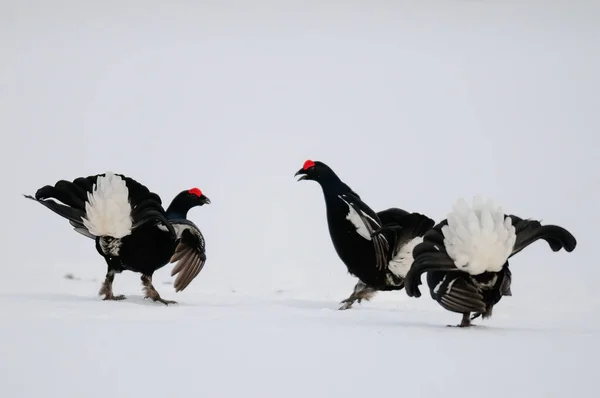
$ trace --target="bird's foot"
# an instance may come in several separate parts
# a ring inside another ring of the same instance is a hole
[[[155,302],[160,302],[168,306],[170,304],[177,304],[176,301],[162,299],[157,291],[154,287],[151,282],[151,277],[144,275],[143,274],[141,278],[143,286],[143,289],[145,293],[145,299],[148,298],[152,299]]]
[[[340,310],[346,310],[351,308],[354,303],[354,300],[347,299],[340,302],[340,304],[343,304],[337,309]]]
[[[447,327],[456,327],[463,328],[475,326],[471,323],[470,315],[469,313],[465,313],[462,318],[461,323],[457,325],[447,325]]]
[[[145,299],[149,298],[153,300],[155,302],[160,302],[168,306],[170,304],[177,304],[177,301],[169,300],[162,299],[160,296],[156,296],[148,295],[144,297]]]
[[[126,296],[122,295],[116,295],[116,296],[111,293],[110,294],[106,294],[104,298],[103,299],[104,301],[109,300],[119,301],[122,300],[126,299]]]
[[[103,301],[111,300],[116,301],[127,299],[124,295],[114,295],[112,288],[114,277],[114,271],[109,270],[107,274],[106,278],[101,287],[98,293],[99,295],[104,296]]]
[[[357,300],[360,305],[364,299],[364,301],[368,301],[375,295],[376,291],[374,288],[370,287],[363,283],[364,282],[359,281],[355,286],[353,292],[349,297],[344,300],[340,302],[341,306],[340,305],[339,310],[346,310],[351,308]]]

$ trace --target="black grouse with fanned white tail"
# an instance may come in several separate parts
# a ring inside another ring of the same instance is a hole
[[[514,215],[507,215],[490,200],[485,201],[479,197],[475,197],[472,206],[462,199],[458,200],[449,216],[424,235],[424,241],[414,248],[414,262],[405,280],[407,294],[412,297],[420,297],[421,274],[425,273],[431,297],[446,310],[462,314],[462,320],[458,327],[472,326],[471,321],[480,316],[485,319],[491,317],[493,308],[504,296],[511,296],[511,275],[508,259],[539,239],[545,240],[554,252],[564,249],[568,252],[573,252],[577,243],[575,237],[564,228],[554,225],[542,225],[538,220],[524,219]]]
[[[298,181],[305,180],[314,180],[321,186],[325,200],[329,233],[338,256],[346,266],[350,274],[356,276],[359,280],[350,296],[341,302],[340,310],[348,309],[357,301],[370,300],[377,291],[401,290],[404,286],[404,277],[412,265],[412,248],[422,241],[422,235],[436,223],[421,213],[411,213],[398,208],[390,208],[377,213],[361,200],[360,196],[341,180],[332,169],[323,162],[307,160],[295,176],[301,175]]]
[[[177,303],[162,298],[152,284],[153,273],[167,264],[177,262],[170,275],[175,276],[174,287],[176,292],[184,290],[203,268],[206,262],[205,241],[198,227],[186,217],[191,208],[211,202],[197,187],[180,192],[165,211],[160,196],[132,178],[109,172],[103,174],[77,178],[73,181],[61,180],[53,185],[48,185],[38,189],[34,196],[24,195],[28,199],[34,200],[67,219],[77,232],[95,240],[97,252],[105,258],[108,268],[105,280],[99,292],[107,300],[122,300],[126,296],[114,294],[112,288],[115,275],[125,270],[140,273],[145,297],[166,304]]]

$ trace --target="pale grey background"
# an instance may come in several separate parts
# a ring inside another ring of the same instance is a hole
[[[20,196],[48,183],[111,170],[134,177],[162,195],[167,204],[178,191],[198,185],[214,203],[189,214],[207,236],[208,264],[191,289],[203,291],[234,289],[247,292],[308,291],[340,299],[354,283],[333,251],[327,232],[322,194],[315,183],[296,183],[293,175],[307,158],[325,161],[375,209],[396,206],[429,214],[437,220],[444,218],[457,196],[491,195],[509,212],[562,225],[577,235],[579,246],[574,254],[552,254],[544,243],[531,248],[514,261],[515,289],[522,294],[531,286],[535,297],[553,293],[558,304],[568,298],[584,306],[597,305],[595,289],[600,274],[595,253],[600,175],[598,158],[600,41],[598,2],[470,1],[371,2],[367,5],[340,1],[265,3],[238,2],[44,1],[1,1],[0,6],[0,111],[3,229],[1,242],[3,271],[24,273],[49,272],[49,286],[67,270],[102,278],[105,266],[90,241],[72,231],[66,221]],[[167,279],[168,268],[158,273]]]

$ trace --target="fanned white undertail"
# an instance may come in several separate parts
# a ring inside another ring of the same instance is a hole
[[[86,203],[86,216],[81,219],[86,227],[94,236],[108,236],[116,238],[121,238],[130,234],[132,226],[131,208],[128,189],[123,178],[111,172],[106,172],[104,176],[99,176],[95,184],[91,193],[88,192],[88,200]]]
[[[457,267],[472,275],[476,275],[486,272],[499,272],[512,252],[516,239],[515,228],[510,217],[505,218],[503,210],[490,199],[486,201],[480,196],[476,196],[471,207],[463,198],[458,199],[453,206],[453,211],[447,216],[448,224],[441,229],[444,236],[444,244],[448,254],[453,260]]]

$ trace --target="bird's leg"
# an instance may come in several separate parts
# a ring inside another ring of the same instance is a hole
[[[114,279],[115,275],[115,271],[109,267],[104,281],[99,292],[99,295],[104,295],[103,300],[122,300],[126,298],[124,295],[119,295],[115,296],[112,290],[112,286]]]
[[[339,310],[345,310],[351,308],[356,300],[359,304],[363,300],[369,301],[375,294],[377,290],[373,288],[366,285],[366,284],[359,280],[357,284],[355,285],[353,293],[346,299],[340,302],[342,304],[339,308]]]
[[[142,275],[141,280],[143,285],[143,289],[145,294],[145,298],[149,298],[154,301],[158,301],[166,305],[171,304],[176,304],[176,301],[165,300],[161,298],[159,294],[153,286],[151,281],[151,277],[146,275]]]
[[[460,324],[458,325],[447,325],[450,327],[458,327],[462,328],[474,326],[471,324],[470,313],[471,312],[466,312],[468,313],[463,313],[462,319]]]
[[[471,326],[470,313],[464,313],[460,324],[459,327],[469,327]]]

